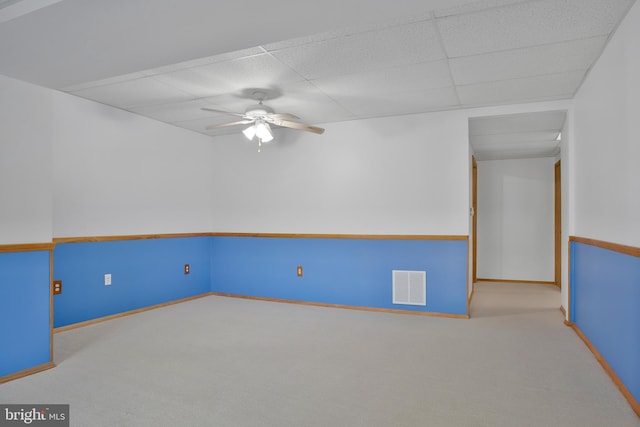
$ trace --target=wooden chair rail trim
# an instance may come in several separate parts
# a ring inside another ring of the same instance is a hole
[[[406,235],[384,234],[324,234],[302,233],[298,234],[278,233],[211,233],[212,236],[229,237],[252,237],[275,238],[309,238],[332,239],[354,239],[377,240],[468,240],[468,235]]]
[[[12,244],[0,245],[0,253],[10,253],[25,252],[44,251],[48,251],[53,250],[55,243],[30,243],[28,244]]]
[[[620,253],[630,255],[636,257],[640,257],[640,247],[628,246],[610,242],[593,239],[574,236],[570,236],[569,240],[573,242],[581,243],[601,248],[606,249]]]
[[[120,241],[131,240],[148,240],[155,239],[178,238],[201,237],[206,237],[210,236],[210,233],[175,233],[173,234],[155,234],[133,235],[123,235],[101,236],[89,236],[67,237],[57,237],[53,239],[53,243],[75,243],[98,242]]]
[[[54,244],[59,243],[105,242],[110,241],[139,240],[174,238],[207,237],[248,237],[271,238],[290,238],[355,239],[378,240],[468,240],[468,235],[404,235],[382,234],[322,234],[300,233],[248,233],[226,232],[208,232],[204,233],[161,234],[129,235],[99,236],[57,237],[53,239]]]

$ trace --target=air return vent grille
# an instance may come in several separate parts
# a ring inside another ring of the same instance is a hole
[[[416,271],[392,270],[393,282],[393,304],[416,305],[426,306],[426,271]]]

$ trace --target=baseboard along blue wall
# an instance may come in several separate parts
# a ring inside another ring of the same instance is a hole
[[[12,374],[50,362],[50,251],[34,251],[30,252],[0,253],[0,342],[0,377]]]
[[[54,250],[54,279],[63,281],[63,293],[54,297],[54,326],[58,327],[168,302],[210,292],[210,243],[208,237],[188,237],[184,238],[169,238],[57,244]],[[112,284],[105,287],[104,274],[111,274]],[[184,264],[190,264],[190,274],[184,275]]]
[[[571,319],[601,354],[637,401],[640,400],[640,258],[579,242],[571,242]]]
[[[378,308],[433,312],[452,314],[467,314],[467,240],[385,240],[363,239],[239,237],[212,237],[211,281],[213,292],[310,302]],[[427,306],[393,305],[392,300],[392,270],[411,270],[426,271]],[[296,271],[298,265],[303,266],[303,276],[298,278]]]

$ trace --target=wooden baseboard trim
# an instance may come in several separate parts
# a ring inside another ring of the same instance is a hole
[[[476,281],[479,282],[488,282],[507,283],[533,284],[546,285],[550,285],[559,286],[553,281],[541,281],[519,280],[496,279],[484,278],[477,278]]]
[[[559,308],[563,315],[566,317],[566,311],[565,309],[561,304],[560,308]]]
[[[640,417],[640,404],[631,393],[613,370],[608,363],[595,347],[578,327],[575,323],[565,321],[565,324],[573,329],[578,336],[579,336],[595,357],[629,403],[636,414]]]
[[[41,372],[55,367],[56,366],[53,362],[50,362],[37,366],[21,371],[8,375],[0,377],[0,384],[15,380],[21,378]]]
[[[470,305],[473,299],[475,292],[475,288],[473,288],[470,295],[469,294],[468,303]]]
[[[292,300],[264,297],[240,295],[234,294],[215,292],[211,292],[210,295],[215,296],[254,300],[272,302],[292,304],[321,307],[353,310],[385,313],[414,315],[430,317],[436,317],[462,319],[468,319],[470,318],[468,314],[453,314],[434,312],[424,312],[408,310],[355,306],[336,304],[322,303]]]
[[[123,317],[148,311],[181,303],[209,296],[209,293],[206,293],[198,295],[167,302],[137,309],[89,320],[55,328],[53,333],[57,333],[75,329]]]

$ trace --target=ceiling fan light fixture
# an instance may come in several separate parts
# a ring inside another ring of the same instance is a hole
[[[246,138],[250,140],[254,140],[253,139],[256,135],[256,129],[255,125],[252,125],[242,131]]]
[[[274,139],[273,134],[270,127],[268,123],[266,123],[261,121],[255,124],[255,135],[263,142],[269,142]]]

